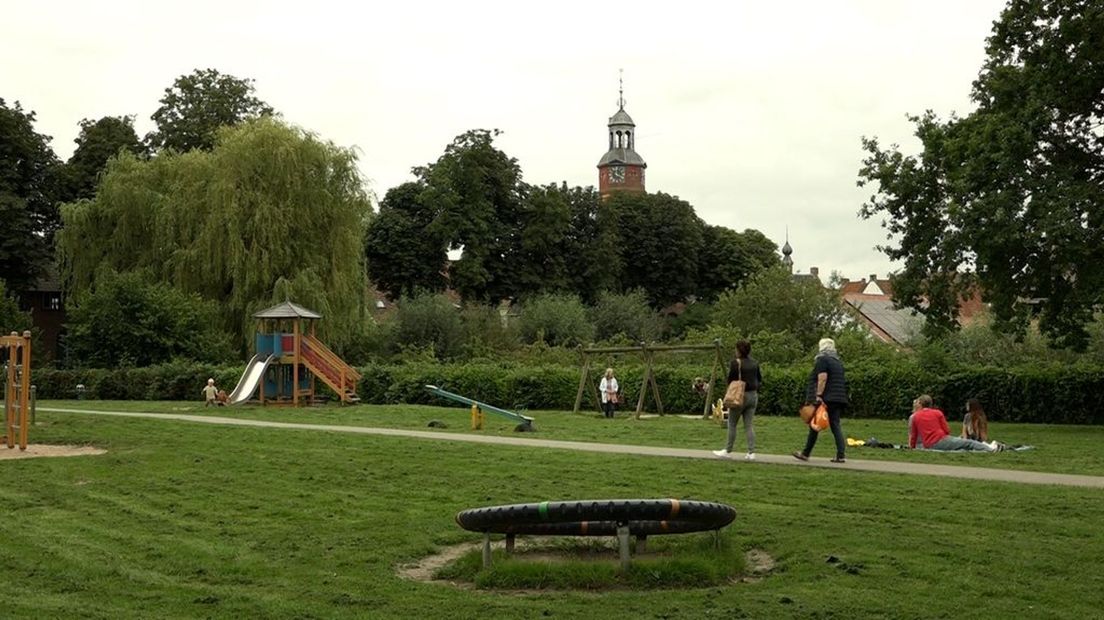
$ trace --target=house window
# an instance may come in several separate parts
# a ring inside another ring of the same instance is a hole
[[[48,294],[46,306],[48,310],[55,311],[60,311],[62,308],[61,299],[61,295],[58,293],[51,293]]]

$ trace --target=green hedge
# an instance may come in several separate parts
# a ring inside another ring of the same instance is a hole
[[[1104,414],[1097,405],[1104,388],[1104,366],[982,368],[935,374],[913,364],[868,365],[856,364],[847,367],[851,402],[848,417],[904,419],[909,414],[911,401],[920,393],[931,394],[952,420],[959,419],[967,398],[978,397],[993,421],[1104,424]],[[511,363],[438,364],[420,363],[370,365],[359,368],[364,377],[358,389],[363,403],[454,405],[425,391],[424,385],[432,384],[466,396],[507,408],[570,410],[574,404],[579,378],[579,368],[559,365],[530,366]],[[68,370],[36,369],[33,377],[41,399],[75,399],[77,383],[86,385],[85,398],[132,400],[200,400],[200,391],[208,377],[214,377],[220,387],[229,391],[237,382],[244,368],[178,362],[142,368]],[[759,402],[760,415],[794,415],[804,398],[808,367],[766,367]],[[694,378],[705,374],[703,367],[660,365],[655,370],[666,413],[701,413],[704,402],[691,388]],[[620,366],[617,373],[626,399],[623,409],[634,409],[643,377],[642,367]],[[582,409],[595,411],[592,395],[599,377],[594,375]],[[655,411],[650,393],[646,395],[646,409]]]

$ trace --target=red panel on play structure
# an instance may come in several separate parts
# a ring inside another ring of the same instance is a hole
[[[294,334],[281,334],[281,350],[284,352],[289,354],[294,353]]]

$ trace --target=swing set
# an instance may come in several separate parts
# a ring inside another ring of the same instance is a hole
[[[607,355],[611,357],[616,354],[640,354],[643,358],[645,368],[634,415],[638,419],[643,411],[647,393],[650,389],[658,415],[664,415],[663,403],[656,380],[653,366],[656,353],[691,353],[710,350],[714,351],[714,357],[706,390],[706,396],[702,416],[708,418],[713,397],[713,388],[723,361],[723,356],[720,339],[715,339],[712,344],[662,345],[649,345],[643,342],[636,346],[579,348],[581,359],[581,376],[574,406],[573,413],[579,414],[588,385],[592,386],[589,391],[594,399],[595,406],[601,413],[601,399],[596,383],[590,383],[592,361],[597,357]],[[602,371],[596,368],[595,373],[600,376]]]

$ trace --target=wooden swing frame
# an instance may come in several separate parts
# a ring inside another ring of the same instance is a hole
[[[592,357],[596,355],[637,353],[642,355],[645,363],[645,369],[633,418],[639,419],[644,409],[646,395],[650,387],[658,414],[662,416],[664,412],[661,396],[656,380],[653,365],[656,352],[672,353],[690,353],[712,349],[715,353],[702,415],[708,418],[713,398],[713,388],[722,364],[723,356],[720,339],[715,339],[712,344],[664,345],[649,345],[643,342],[636,346],[579,348],[581,369],[581,375],[573,412],[579,414],[590,376]],[[592,390],[596,407],[601,414],[601,397],[595,384]]]

